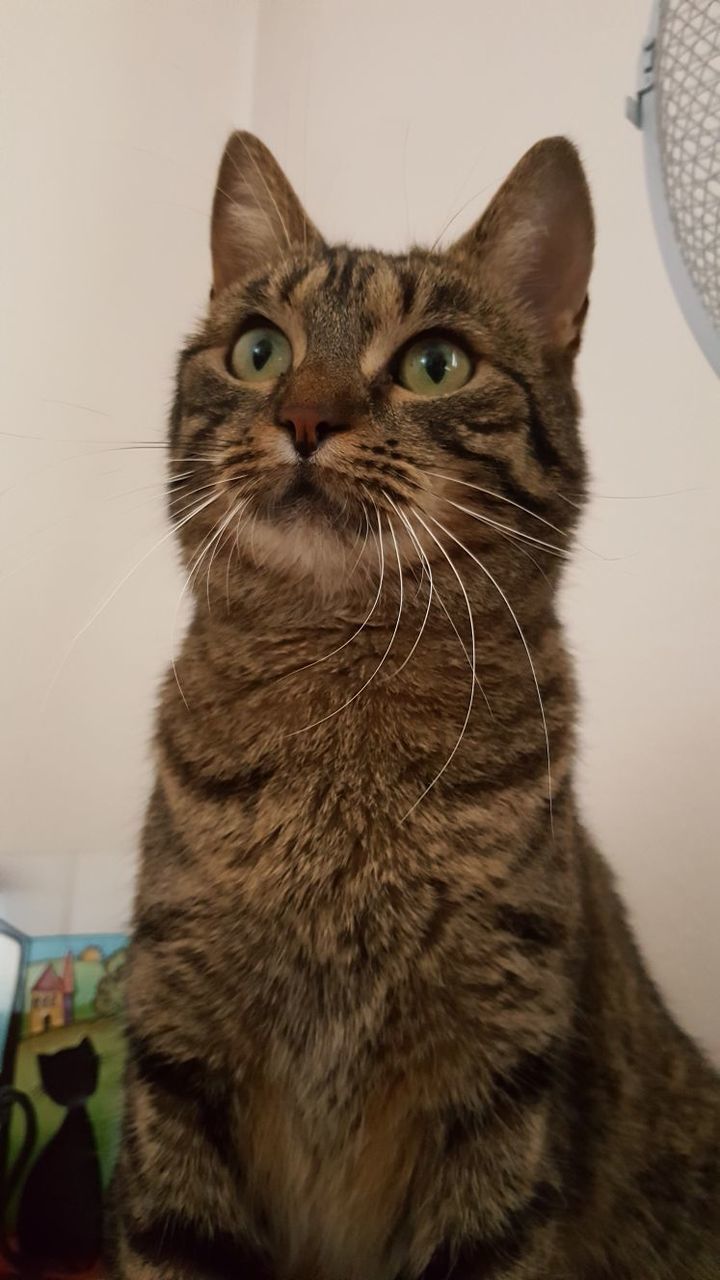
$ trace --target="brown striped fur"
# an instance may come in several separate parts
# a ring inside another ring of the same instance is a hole
[[[171,506],[195,604],[181,653],[162,690],[157,725],[157,781],[146,819],[128,992],[129,1067],[124,1137],[116,1182],[115,1276],[130,1280],[212,1277],[259,1280],[718,1280],[720,1276],[720,1086],[701,1053],[674,1024],[644,970],[605,864],[584,832],[573,794],[575,686],[554,607],[557,584],[585,486],[572,371],[586,309],[594,226],[577,153],[561,138],[540,143],[521,161],[480,222],[452,248],[393,255],[324,245],[268,151],[251,135],[234,134],[224,155],[213,214],[214,291],[206,319],[181,356],[171,427]],[[418,398],[394,382],[395,356],[414,335],[438,328],[459,335],[476,363],[467,387],[439,398]],[[228,370],[227,353],[247,316],[261,316],[283,329],[293,348],[293,366],[274,384],[243,384]],[[336,428],[307,462],[296,457],[285,422],[288,404],[321,405]],[[472,612],[477,683],[465,734],[453,755],[472,690]],[[399,512],[407,518],[432,568],[434,597],[428,607],[428,572]]]

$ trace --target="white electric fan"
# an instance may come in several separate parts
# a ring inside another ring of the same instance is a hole
[[[654,222],[665,265],[679,303],[691,330],[716,373],[720,376],[720,0],[655,0],[648,36],[642,46],[637,93],[627,101],[627,116],[643,133],[647,183]]]

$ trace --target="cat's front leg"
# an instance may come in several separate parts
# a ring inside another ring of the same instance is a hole
[[[417,1275],[417,1280],[497,1280],[557,1280],[572,1273],[566,1269],[567,1256],[562,1246],[562,1220],[564,1199],[556,1186],[541,1175],[528,1184],[522,1197],[511,1207],[500,1210],[498,1203],[489,1198],[483,1218],[488,1219],[487,1210],[492,1209],[493,1226],[483,1229],[479,1223],[450,1239],[441,1240],[434,1249],[429,1264]],[[572,1272],[573,1280],[580,1280],[580,1276]]]
[[[507,1230],[486,1239],[468,1240],[453,1246],[445,1243],[436,1250],[430,1262],[417,1280],[473,1280],[525,1280],[558,1280],[557,1259],[553,1241],[554,1231],[539,1230],[526,1237],[523,1226],[518,1229],[510,1223]]]
[[[113,1248],[110,1274],[113,1280],[240,1280],[275,1280],[275,1274],[252,1248],[243,1246],[233,1239],[226,1254],[227,1243],[222,1237],[208,1235],[201,1226],[186,1222],[178,1235],[166,1234],[167,1223],[160,1223],[144,1232],[128,1231],[125,1224],[121,1224],[119,1236]]]
[[[211,1235],[202,1225],[185,1220],[181,1228],[161,1217],[144,1228],[131,1225],[122,1218],[118,1225],[118,1236],[113,1245],[110,1274],[113,1280],[240,1280],[275,1280],[275,1273],[259,1254],[233,1237],[228,1241],[221,1235]]]
[[[251,1221],[243,1206],[243,1168],[232,1146],[230,1113],[225,1102],[214,1091],[212,1078],[204,1079],[202,1063],[171,1060],[149,1043],[133,1044],[127,1082],[124,1130],[111,1199],[109,1254],[113,1280],[239,1280],[276,1280],[274,1270],[255,1241]]]

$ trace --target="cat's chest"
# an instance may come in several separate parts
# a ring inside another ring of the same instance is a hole
[[[501,749],[469,733],[450,768],[423,797],[450,750],[437,723],[387,699],[373,707],[367,691],[357,704],[307,734],[286,733],[261,703],[236,705],[218,698],[205,702],[203,717],[162,713],[159,740],[160,779],[168,823],[180,839],[181,857],[156,874],[148,855],[148,896],[171,896],[179,905],[184,944],[203,959],[203,1018],[207,1017],[206,984],[218,1013],[218,1034],[239,1060],[263,1052],[289,1079],[300,1078],[326,1102],[334,1090],[341,1097],[350,1087],[350,1065],[376,1063],[405,1041],[416,1055],[437,1042],[456,1043],[493,1002],[498,982],[495,909],[507,892],[510,868],[544,805],[544,795],[513,793],[512,801],[487,783],[503,762]],[[513,960],[512,981],[518,976],[518,998],[528,998],[535,981],[529,960]],[[423,741],[405,739],[401,732],[409,715]],[[158,832],[158,866],[164,862],[165,817]],[[457,786],[458,768],[470,776]]]
[[[208,921],[216,940],[210,956],[223,955],[223,965],[213,965],[214,981],[222,986],[222,1007],[234,1006],[240,1029],[272,1028],[277,1053],[307,1058],[310,1044],[320,1059],[359,1057],[365,1043],[378,1043],[400,1008],[417,1030],[433,1017],[448,991],[457,990],[459,977],[471,984],[481,979],[493,905],[502,889],[512,837],[498,849],[498,824],[488,808],[484,822],[470,824],[466,814],[458,833],[455,814],[441,796],[428,796],[413,818],[403,823],[393,785],[406,768],[402,750],[356,742],[329,758],[325,754],[299,753],[294,763],[268,754],[246,771],[247,752],[236,750],[211,772],[195,738],[195,759],[180,761],[161,741],[161,781],[170,822],[189,855],[182,866],[172,864],[172,877],[156,885],[161,896],[168,886],[174,899],[192,902],[198,949],[207,953]],[[446,1006],[444,1024],[452,1019]]]
[[[249,876],[238,903],[239,919],[245,922],[245,940],[236,947],[239,965],[251,958],[256,977],[242,993],[253,1024],[260,1010],[263,1030],[251,1041],[250,1094],[246,1112],[249,1158],[273,1235],[273,1246],[287,1276],[394,1277],[401,1268],[402,1256],[386,1246],[399,1219],[422,1141],[421,1098],[426,1088],[425,1058],[451,1055],[452,1017],[440,1018],[443,984],[452,982],[453,958],[440,964],[431,940],[445,898],[423,877],[407,877],[388,857],[385,867],[354,862],[350,845],[346,857],[323,875],[309,862],[300,867],[285,849],[275,849],[268,883],[261,874]]]
[[[427,943],[436,938],[437,925],[448,912],[448,897],[453,896],[455,912],[462,913],[465,904],[443,876],[410,872],[401,859],[388,855],[383,865],[349,836],[344,845],[338,832],[334,833],[334,851],[330,858],[319,831],[313,841],[304,844],[283,839],[269,845],[258,863],[239,872],[227,897],[228,930],[239,972],[247,973],[246,998],[262,1000],[276,1034],[307,1056],[307,1026],[313,1027],[313,1043],[334,1042],[355,1053],[364,1036],[376,1036],[400,990],[408,994],[423,982],[423,974],[430,969]]]
[[[343,1116],[330,1104],[316,1114],[309,1114],[290,1085],[266,1081],[256,1090],[244,1140],[271,1250],[280,1274],[294,1280],[342,1275],[351,1280],[363,1280],[368,1275],[387,1280],[400,1272],[407,1243],[396,1233],[422,1147],[423,1127],[410,1081],[402,1088],[381,1086],[354,1111],[349,1106]]]

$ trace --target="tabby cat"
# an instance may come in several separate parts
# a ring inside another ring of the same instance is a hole
[[[129,971],[127,1107],[116,1184],[115,1276],[128,1280],[447,1280],[717,1280],[720,1276],[720,1083],[700,1052],[672,1021],[638,954],[606,866],[584,830],[573,795],[575,684],[556,614],[556,593],[586,481],[572,371],[582,332],[594,238],[590,198],[577,152],[564,138],[542,141],[524,156],[476,225],[446,251],[414,249],[400,256],[324,244],[268,150],[250,134],[234,133],[222,159],[212,218],[214,284],[206,320],[181,354],[170,433],[170,504],[195,605],[189,633],[163,688],[157,724],[157,778],[146,821]]]

